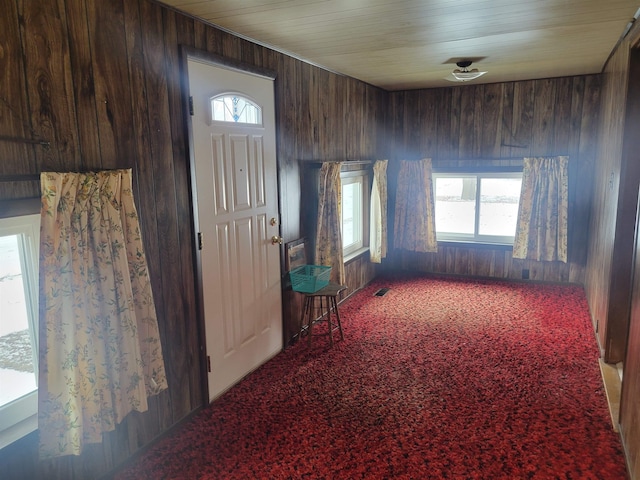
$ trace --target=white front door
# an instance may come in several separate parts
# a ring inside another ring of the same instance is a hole
[[[272,236],[279,236],[279,226],[275,130],[274,86],[272,79],[220,67],[195,59],[188,59],[189,87],[193,105],[192,127],[198,228],[202,238],[201,265],[207,353],[211,365],[208,376],[209,400],[213,400],[250,372],[278,353],[283,345],[281,299],[280,246],[272,243]],[[212,118],[214,109],[221,115],[226,108],[227,121],[217,121]],[[244,104],[242,98],[249,99],[262,112],[259,119],[251,103]],[[253,110],[246,119],[240,109],[244,106]],[[220,99],[213,108],[211,100],[215,97]],[[237,114],[241,122],[233,121]]]

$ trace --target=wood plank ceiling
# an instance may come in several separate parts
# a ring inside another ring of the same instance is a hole
[[[472,83],[489,83],[596,73],[600,73],[609,55],[635,16],[640,2],[635,0],[297,0],[161,0],[165,4],[258,43],[336,72],[353,77],[388,90],[427,88],[455,85],[448,80],[457,60],[469,58],[478,60],[471,66],[489,72]]]

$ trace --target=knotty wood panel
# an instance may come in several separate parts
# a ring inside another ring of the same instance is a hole
[[[369,283],[375,278],[376,272],[376,266],[369,261],[369,254],[367,253],[357,257],[345,264],[345,283],[348,288],[346,292],[341,296],[344,298],[352,294]]]
[[[438,117],[438,129],[436,132],[436,148],[445,158],[452,158],[457,156],[457,143],[456,141],[460,117],[457,109],[452,108],[454,93],[460,91],[453,89],[440,90],[441,95],[436,95],[434,103]],[[438,130],[441,134],[437,135]]]
[[[598,131],[599,143],[595,165],[595,181],[592,205],[587,270],[585,287],[593,320],[597,329],[600,346],[605,355],[605,361],[619,361],[623,358],[619,354],[614,358],[607,354],[608,348],[610,293],[612,278],[616,273],[612,263],[616,237],[618,200],[620,195],[624,125],[629,57],[629,47],[623,45],[614,54],[607,65],[603,77],[601,118]]]
[[[400,251],[390,256],[388,268],[410,268],[428,272],[516,279],[522,279],[523,270],[528,269],[531,280],[584,283],[585,273],[587,236],[593,177],[593,164],[596,146],[595,123],[599,110],[599,76],[583,76],[501,84],[479,85],[407,92],[391,93],[391,126],[395,140],[389,170],[390,219],[393,219],[398,162],[403,159],[432,157],[434,167],[489,166],[521,166],[523,156],[569,155],[571,175],[570,202],[570,261],[566,264],[560,262],[506,261],[511,252],[503,249],[450,244],[441,246],[438,253],[416,254]],[[438,105],[436,115],[426,114],[429,110],[422,105]],[[428,142],[421,139],[421,133],[427,131],[433,140]]]
[[[638,186],[640,182],[640,166],[637,158],[640,141],[637,132],[640,121],[640,86],[633,80],[640,72],[640,49],[638,45],[640,30],[636,28],[634,46],[630,51],[627,77],[629,82],[625,105],[625,124],[620,172],[620,184],[617,213],[617,222],[611,266],[612,278],[609,293],[609,308],[606,320],[606,344],[609,349],[606,354],[615,359],[622,353],[624,362],[620,410],[620,430],[632,479],[640,476],[640,379],[640,248],[638,200]],[[619,69],[613,79],[619,81],[620,72],[625,75],[625,66],[622,60],[618,59],[617,64]],[[625,301],[625,305],[617,305],[621,301]]]
[[[629,79],[626,99],[624,103],[624,132],[622,138],[622,155],[620,163],[620,181],[614,249],[611,259],[611,286],[609,292],[609,307],[605,324],[606,354],[615,359],[623,347],[624,365],[620,409],[620,429],[629,468],[630,478],[638,478],[640,474],[640,368],[640,248],[638,200],[638,186],[640,182],[640,166],[637,158],[640,141],[637,132],[640,125],[640,86],[633,80],[640,72],[640,29],[636,27],[633,37],[623,44],[608,70],[612,72],[611,85],[622,83],[624,77]],[[625,301],[625,305],[615,305],[621,301]]]
[[[109,169],[123,167],[131,163],[130,155],[134,148],[132,105],[142,99],[132,97],[129,87],[128,57],[123,2],[116,0],[104,2],[87,2],[87,12],[89,35],[89,40],[92,47],[92,76],[96,93],[96,113],[100,146],[100,159],[87,159],[87,168],[102,168]]]
[[[96,478],[112,469],[206,403],[206,388],[203,382],[202,339],[199,329],[189,163],[180,66],[180,45],[198,48],[276,72],[275,89],[282,235],[286,242],[301,237],[300,204],[305,200],[300,190],[299,161],[318,159],[373,159],[387,157],[386,130],[387,93],[369,85],[324,70],[244,40],[148,0],[43,0],[36,2],[7,0],[0,16],[0,66],[4,74],[0,87],[0,135],[51,140],[50,149],[28,143],[0,142],[0,175],[37,174],[45,168],[65,171],[110,168],[133,168],[136,199],[155,297],[170,389],[151,399],[149,412],[131,414],[100,444],[89,446],[81,456],[37,463],[37,435],[30,435],[0,452],[3,478],[80,479]],[[38,180],[0,183],[0,200],[39,196]],[[346,268],[351,288],[356,289],[373,278],[374,268],[367,260],[353,262]],[[297,316],[295,307],[284,306],[286,322]]]
[[[96,99],[95,86],[92,74],[92,57],[88,25],[86,21],[87,15],[86,3],[82,2],[72,2],[66,6],[68,27],[70,32],[69,37],[75,40],[69,44],[71,63],[71,72],[73,76],[73,84],[79,141],[80,155],[78,168],[84,170],[95,167],[95,165],[84,165],[87,159],[100,159],[100,147],[96,111]]]
[[[463,91],[459,99],[459,106],[460,130],[458,138],[458,157],[470,156],[469,157],[480,157],[480,141],[479,137],[482,131],[482,127],[479,123],[478,119],[479,113],[476,107],[476,100],[481,107],[482,103],[481,98],[484,85],[472,85]],[[422,156],[438,157],[440,155],[435,155],[425,152]],[[405,124],[405,128],[411,125],[410,121]]]
[[[500,156],[503,124],[501,117],[503,113],[502,104],[504,100],[503,92],[505,88],[505,84],[489,84],[484,86],[483,99],[482,114],[481,133],[482,131],[481,146],[481,157],[486,158],[494,158]]]
[[[535,91],[535,81],[522,81],[513,84],[513,101],[508,103],[512,108],[512,112],[507,113],[507,118],[511,120],[510,128],[503,136],[503,148],[502,155],[509,157],[531,156],[533,119]],[[510,148],[510,151],[505,149]]]
[[[640,138],[637,132],[640,121],[640,86],[634,80],[640,73],[640,50],[632,49],[630,58],[628,91],[626,98],[622,156],[620,166],[619,196],[617,200],[615,237],[611,261],[611,271],[609,303],[605,327],[605,359],[613,363],[623,360],[627,347],[627,338],[629,323],[632,272],[636,210],[638,202],[638,186],[640,182],[640,162],[638,162],[638,152],[640,148]]]
[[[174,158],[186,159],[182,165],[178,164],[174,169],[176,196],[176,218],[189,221],[178,221],[177,241],[181,267],[179,280],[184,293],[180,301],[180,309],[176,312],[179,318],[197,319],[197,305],[188,297],[195,273],[193,269],[193,252],[191,248],[195,246],[195,238],[193,232],[192,212],[190,198],[190,172],[186,167],[188,155],[188,139],[185,134],[184,119],[186,114],[181,99],[182,91],[180,86],[181,74],[179,67],[180,62],[178,46],[193,38],[193,21],[168,10],[163,10],[164,20],[163,26],[165,38],[165,60],[167,67],[167,81],[170,125]],[[200,353],[199,344],[199,335],[185,335],[185,332],[181,332],[179,348],[185,352],[182,369],[188,372],[186,383],[182,387],[188,389],[188,395],[182,389],[177,397],[184,401],[191,402],[178,410],[180,412],[193,410],[201,404],[201,397],[203,390],[201,386],[202,380],[200,368],[205,360]]]
[[[32,172],[36,168],[35,151],[44,147],[17,141],[21,139],[34,140],[34,134],[31,130],[26,101],[26,82],[24,76],[21,45],[14,40],[19,38],[18,9],[15,2],[9,2],[0,18],[0,69],[3,73],[3,79],[0,83],[0,131],[2,136],[15,137],[15,141],[8,139],[2,142],[4,159],[21,159],[21,162],[0,161],[0,174],[20,174]],[[4,198],[21,198],[30,196],[29,189],[22,193],[14,190]],[[2,190],[9,189],[9,185],[1,184]]]
[[[50,140],[52,148],[37,148],[35,152],[38,164],[41,169],[58,169],[63,165],[73,170],[79,166],[79,157],[77,123],[73,99],[71,71],[69,60],[69,44],[65,31],[67,27],[65,12],[55,4],[46,2],[19,2],[20,13],[24,20],[21,31],[24,53],[27,57],[25,71],[30,111],[29,119],[38,136]],[[48,38],[40,34],[44,31],[49,31],[53,34]]]
[[[165,338],[171,338],[172,343],[180,352],[185,350],[187,333],[183,325],[176,323],[183,316],[182,305],[187,299],[183,297],[182,288],[175,289],[180,285],[182,266],[181,257],[177,254],[183,247],[178,239],[179,221],[177,214],[177,192],[188,193],[178,188],[174,170],[187,167],[184,161],[176,161],[176,154],[185,152],[174,152],[171,131],[168,82],[166,70],[163,33],[162,10],[156,3],[140,2],[141,18],[144,22],[141,32],[144,55],[145,89],[149,104],[147,108],[149,130],[150,154],[153,164],[153,190],[156,194],[154,200],[156,215],[164,221],[157,222],[158,234],[158,249],[160,254],[161,284],[158,294],[164,297],[173,297],[174,301],[168,304],[163,313]],[[175,387],[170,393],[171,399],[160,398],[160,431],[164,431],[188,412],[192,402],[181,392],[188,392],[190,375],[185,375],[189,366],[184,355],[179,355],[167,369],[168,382]],[[179,90],[174,90],[174,98],[179,95]],[[187,284],[187,292],[193,293]],[[173,72],[177,71],[177,65],[174,65]],[[177,253],[167,255],[167,251]]]
[[[531,141],[532,147],[532,155],[537,156],[544,156],[557,154],[567,150],[554,150],[554,146],[553,142],[555,130],[555,112],[556,108],[560,110],[561,106],[556,104],[556,87],[561,79],[546,79],[535,82],[533,113],[533,125]],[[566,125],[558,125],[558,128],[566,128]],[[561,101],[564,103],[568,100],[566,98]]]
[[[629,339],[628,337],[629,352],[625,359],[623,383],[621,395],[620,412],[620,430],[625,446],[629,468],[632,474],[631,478],[637,478],[640,473],[640,417],[640,378],[637,374],[640,370],[640,242],[636,239],[635,248],[635,254],[634,274],[632,294],[633,301],[631,305]],[[640,225],[636,221],[636,229]]]

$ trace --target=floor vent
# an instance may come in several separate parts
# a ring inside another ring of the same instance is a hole
[[[380,288],[375,294],[375,296],[384,296],[389,290],[389,288]]]

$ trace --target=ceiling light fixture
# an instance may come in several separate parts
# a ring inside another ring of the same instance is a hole
[[[461,81],[461,82],[473,80],[478,78],[488,72],[485,71],[480,71],[477,69],[469,69],[473,61],[468,60],[456,61],[456,65],[460,68],[453,70],[452,75],[456,81]]]

